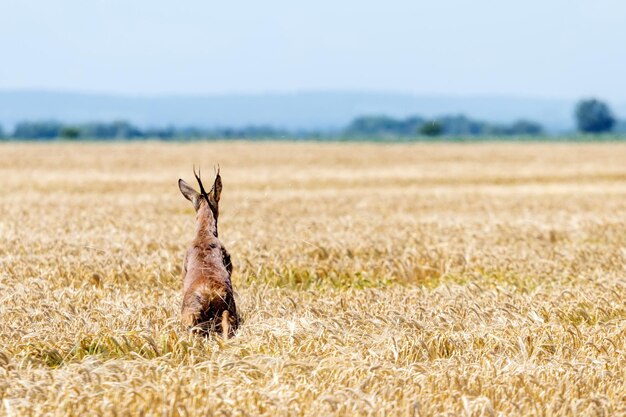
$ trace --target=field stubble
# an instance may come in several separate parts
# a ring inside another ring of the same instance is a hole
[[[586,145],[530,144],[416,145],[244,143],[199,144],[7,144],[0,146],[0,235],[0,415],[306,415],[626,415],[626,146],[618,144]],[[233,256],[238,304],[244,323],[232,340],[198,339],[179,326],[182,257],[193,231],[193,209],[177,191],[177,178],[191,179],[191,164],[202,164],[206,176],[219,161],[224,181],[220,221],[220,237]]]

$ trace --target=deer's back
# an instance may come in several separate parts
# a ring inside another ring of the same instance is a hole
[[[184,293],[182,311],[183,323],[188,326],[203,326],[221,332],[221,325],[220,321],[225,310],[229,312],[232,331],[236,329],[238,321],[230,276],[230,265],[224,265],[223,250],[219,242],[202,245],[195,241],[193,246],[186,252],[183,289]]]

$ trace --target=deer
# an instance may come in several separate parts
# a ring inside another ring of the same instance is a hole
[[[195,235],[191,245],[185,253],[183,264],[183,299],[181,313],[181,320],[184,326],[196,333],[207,336],[213,332],[221,334],[224,339],[234,336],[240,321],[236,308],[231,280],[232,266],[230,254],[218,239],[219,202],[222,189],[222,182],[218,166],[213,186],[208,194],[205,190],[200,175],[200,168],[197,175],[194,166],[193,171],[200,189],[199,193],[182,179],[178,181],[179,188],[184,197],[192,203],[196,212]]]

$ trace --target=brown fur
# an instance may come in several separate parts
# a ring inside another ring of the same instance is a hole
[[[182,180],[179,180],[179,187],[184,196],[192,202],[197,211],[195,236],[191,246],[186,252],[183,268],[183,287],[182,324],[193,329],[198,333],[207,334],[211,332],[221,333],[225,338],[233,336],[239,324],[239,318],[237,314],[231,281],[232,266],[229,253],[222,245],[217,236],[217,220],[219,196],[221,191],[221,179],[218,172],[214,185],[207,198],[203,198],[203,194],[198,193]]]

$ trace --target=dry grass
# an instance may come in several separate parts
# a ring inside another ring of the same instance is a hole
[[[398,415],[625,415],[626,405],[626,145],[591,145],[519,144],[443,145],[279,144],[219,143],[215,144],[7,144],[0,147],[0,415],[168,415],[299,416]],[[178,177],[191,179],[191,163],[202,163],[206,173],[215,162],[221,163],[224,183],[220,232],[235,261],[234,281],[244,322],[237,337],[228,341],[195,339],[179,327],[182,255],[193,229],[193,211],[176,187]]]

